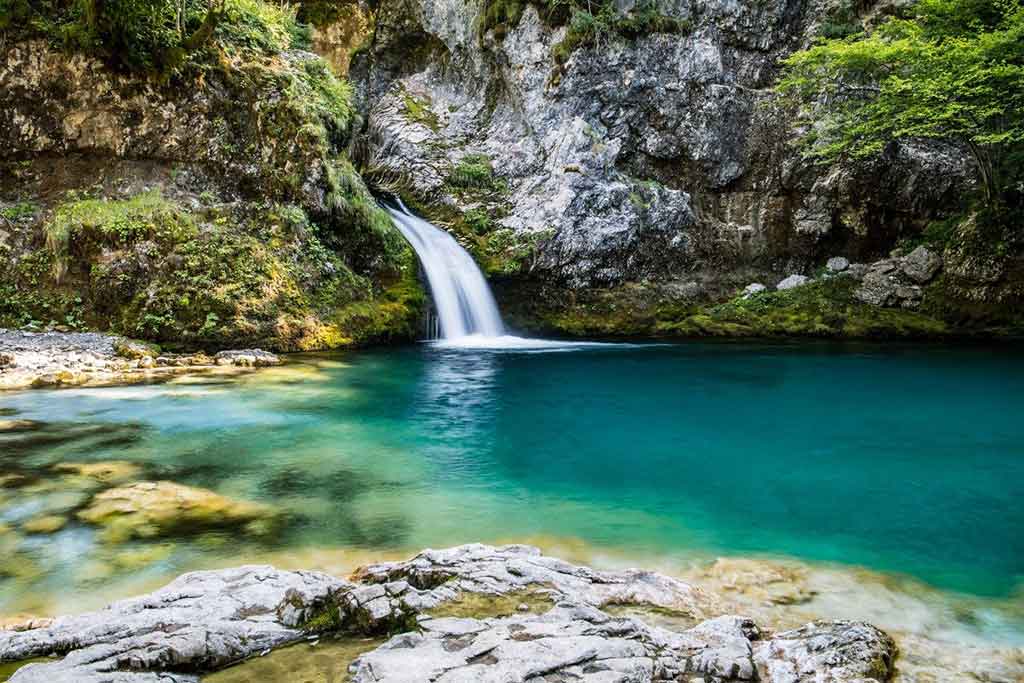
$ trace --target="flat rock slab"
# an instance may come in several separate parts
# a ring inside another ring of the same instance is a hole
[[[896,650],[892,640],[876,628],[859,622],[815,622],[795,631],[770,635],[744,616],[712,616],[718,607],[714,597],[675,579],[644,571],[601,572],[541,555],[538,549],[520,545],[497,547],[474,544],[443,550],[427,550],[408,561],[371,565],[358,571],[350,582],[314,572],[283,572],[262,565],[186,574],[151,595],[119,602],[98,613],[62,618],[22,631],[0,631],[0,662],[64,654],[63,659],[23,666],[11,679],[13,683],[194,682],[200,674],[298,640],[313,631],[341,629],[360,634],[401,633],[353,662],[349,670],[355,683],[569,682],[603,683],[661,681],[808,683],[881,683],[890,679]],[[512,605],[525,592],[543,592],[549,598],[540,614],[519,605],[497,615],[444,616],[444,608],[476,595],[476,604],[504,600]],[[651,625],[636,616],[614,616],[601,608],[625,605],[685,615],[695,626],[675,631]]]
[[[889,681],[896,647],[888,636],[868,625],[854,622],[817,622],[767,639],[748,618],[722,616],[680,633],[646,625],[634,618],[614,618],[593,607],[561,604],[544,614],[480,620],[446,618],[424,620],[419,631],[396,636],[372,652],[358,658],[350,668],[353,683],[507,683],[512,681],[610,683],[633,683],[663,681],[806,683],[875,682]]]
[[[0,661],[15,661],[67,652],[65,658],[49,663],[30,664],[18,670],[10,680],[16,683],[99,682],[196,681],[196,675],[174,673],[216,670],[243,658],[302,639],[304,632],[299,626],[324,604],[331,594],[346,585],[344,581],[321,573],[280,571],[268,566],[245,566],[234,569],[186,573],[165,587],[149,595],[117,602],[99,612],[59,618],[43,628],[19,631],[0,631]]]

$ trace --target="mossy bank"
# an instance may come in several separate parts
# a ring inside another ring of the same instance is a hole
[[[414,337],[424,296],[417,280],[415,258],[347,159],[353,116],[348,85],[306,47],[303,29],[291,12],[273,5],[230,1],[207,41],[183,53],[146,44],[122,46],[56,39],[81,23],[72,10],[26,5],[53,23],[31,22],[6,30],[0,79],[0,143],[0,327],[94,329],[185,347],[259,346],[283,351],[333,348]]]

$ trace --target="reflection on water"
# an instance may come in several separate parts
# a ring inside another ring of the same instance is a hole
[[[0,604],[0,613],[65,611],[97,606],[109,598],[151,588],[182,570],[271,559],[278,564],[336,569],[342,556],[365,559],[472,541],[497,542],[538,538],[585,562],[662,565],[682,574],[719,554],[774,555],[859,565],[912,577],[898,588],[871,588],[872,597],[828,600],[828,594],[851,596],[850,589],[819,589],[815,601],[836,613],[853,605],[881,624],[888,610],[944,630],[1017,643],[1024,632],[1019,584],[1024,570],[1024,512],[1018,498],[1024,475],[1024,427],[1017,418],[1024,405],[1024,373],[1012,352],[899,348],[895,349],[692,344],[684,346],[567,346],[521,349],[453,349],[435,345],[333,358],[308,357],[284,367],[232,378],[180,378],[166,385],[17,393],[0,397]],[[168,480],[274,506],[286,522],[271,538],[223,528],[111,545],[78,515],[101,490],[122,484],[55,469],[58,463],[125,461],[138,466],[132,480]],[[913,605],[880,596],[891,589],[898,596],[915,595]],[[578,551],[553,539],[577,539]]]

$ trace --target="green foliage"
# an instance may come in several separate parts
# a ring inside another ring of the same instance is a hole
[[[665,15],[658,10],[656,0],[643,0],[631,11],[621,14],[612,0],[596,0],[592,2],[580,0],[487,0],[482,15],[482,32],[493,30],[499,40],[518,23],[527,4],[534,4],[542,20],[549,25],[556,26],[569,25],[564,40],[553,47],[552,55],[556,63],[563,64],[577,48],[599,46],[615,38],[635,39],[647,35],[659,33],[679,34],[689,32],[692,27],[688,20]]]
[[[295,7],[263,0],[0,0],[0,33],[17,39],[41,36],[100,57],[121,68],[164,76],[174,74],[189,64],[211,62],[216,53],[237,54],[275,54],[288,49],[309,47],[309,28],[297,21]]]
[[[322,27],[335,23],[354,12],[358,11],[358,3],[354,0],[298,0],[298,19],[313,26]]]
[[[40,208],[32,202],[19,202],[0,209],[0,218],[10,222],[19,222],[33,218]]]
[[[1024,7],[1019,0],[922,0],[911,7],[912,16],[890,18],[868,33],[823,41],[788,58],[778,92],[799,108],[807,131],[802,140],[808,155],[827,162],[842,157],[869,157],[877,154],[891,141],[918,138],[934,138],[962,144],[972,152],[987,203],[994,202],[1019,179],[1019,160],[1024,139]]]
[[[492,229],[492,222],[489,214],[484,209],[474,208],[466,211],[463,216],[464,223],[474,235],[481,236],[489,233]]]
[[[439,130],[440,126],[439,118],[430,108],[430,100],[423,101],[411,95],[407,91],[403,90],[402,95],[403,104],[405,108],[406,117],[411,121],[420,123],[435,132]]]
[[[48,243],[0,260],[0,326],[40,328],[46,325],[101,329],[180,346],[262,345],[281,350],[306,350],[331,348],[379,340],[412,338],[423,300],[411,254],[404,244],[389,245],[391,271],[381,276],[387,286],[379,288],[350,268],[348,256],[331,247],[334,240],[350,245],[349,235],[337,235],[310,220],[300,206],[285,204],[227,205],[190,211],[154,190],[121,200],[75,196],[55,207],[44,228]],[[383,230],[374,204],[362,205],[363,220]],[[384,248],[376,242],[368,247],[379,261]],[[30,225],[21,229],[26,236],[35,230]]]
[[[490,159],[486,155],[478,154],[471,154],[465,156],[457,163],[448,176],[447,181],[449,187],[466,190],[479,190],[483,191],[500,190],[504,188],[504,184],[494,177]]]
[[[67,271],[70,245],[73,238],[82,243],[91,243],[109,247],[122,248],[153,235],[165,239],[179,239],[195,231],[195,225],[155,189],[124,200],[96,199],[78,199],[72,194],[72,200],[59,206],[44,227],[47,247],[53,255],[53,271],[55,279],[59,281]]]
[[[631,12],[620,14],[614,2],[587,3],[585,7],[574,2],[570,3],[572,11],[568,29],[565,38],[552,49],[554,60],[560,64],[565,63],[574,51],[582,47],[599,47],[616,37],[632,39],[655,33],[679,34],[688,32],[692,29],[689,21],[658,13],[655,3],[651,1],[638,4]]]

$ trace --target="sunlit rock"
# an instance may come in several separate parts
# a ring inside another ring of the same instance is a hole
[[[190,534],[216,528],[239,528],[257,534],[268,532],[277,518],[277,512],[272,508],[262,504],[231,499],[209,490],[187,486],[168,481],[142,482],[122,487],[109,489],[97,494],[85,509],[77,513],[78,519],[104,527],[105,539],[112,541],[180,534]]]

